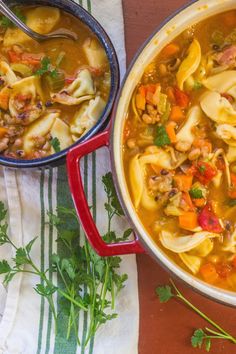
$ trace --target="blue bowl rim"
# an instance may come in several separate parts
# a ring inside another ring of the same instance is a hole
[[[60,164],[60,160],[66,157],[68,151],[72,148],[90,139],[103,128],[110,117],[110,114],[114,104],[119,87],[120,75],[119,65],[116,51],[108,34],[99,22],[86,10],[80,5],[71,0],[22,0],[12,1],[10,0],[8,5],[12,7],[22,5],[26,6],[35,5],[56,7],[72,15],[77,18],[83,23],[89,27],[93,34],[95,34],[103,46],[106,52],[110,66],[111,78],[111,85],[109,97],[106,107],[98,121],[90,130],[73,144],[66,149],[59,152],[43,158],[27,160],[25,159],[16,159],[5,157],[0,155],[0,165],[17,168],[30,168],[54,166],[55,165]]]

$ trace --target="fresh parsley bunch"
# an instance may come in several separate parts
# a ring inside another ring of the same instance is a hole
[[[39,295],[44,297],[48,302],[55,321],[55,330],[58,319],[58,315],[55,309],[53,294],[57,292],[59,296],[62,310],[67,315],[67,331],[66,336],[69,340],[72,329],[76,336],[78,344],[81,343],[78,333],[78,318],[81,311],[87,312],[89,324],[84,345],[85,347],[101,325],[117,317],[117,315],[114,311],[115,307],[115,302],[117,295],[125,285],[128,275],[119,273],[121,261],[121,257],[108,257],[102,258],[95,253],[86,240],[81,243],[78,232],[79,228],[78,220],[75,210],[61,207],[58,207],[57,214],[49,214],[50,224],[57,228],[58,234],[58,241],[64,245],[65,251],[65,256],[60,256],[57,254],[52,255],[52,262],[44,272],[40,270],[31,257],[30,253],[36,238],[29,242],[26,246],[18,248],[11,240],[8,235],[8,225],[6,221],[6,216],[7,212],[3,204],[0,201],[0,245],[8,244],[12,245],[15,250],[15,256],[10,263],[3,259],[0,263],[0,273],[5,275],[4,283],[8,284],[17,273],[30,273],[38,276],[40,281],[35,287],[35,290]],[[108,220],[108,226],[106,234],[103,236],[103,240],[110,243],[120,241],[127,240],[133,230],[128,229],[121,236],[117,235],[112,229],[112,221],[114,217],[121,217],[124,215],[116,195],[111,173],[107,173],[102,179],[107,197],[105,208],[107,212]],[[56,272],[60,280],[57,287],[53,282],[49,276],[50,271]]]

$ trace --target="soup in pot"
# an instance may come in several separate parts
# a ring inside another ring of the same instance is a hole
[[[41,158],[53,154],[70,146],[95,125],[105,109],[110,90],[110,72],[109,63],[104,49],[92,31],[78,19],[65,12],[53,7],[21,7],[13,10],[32,30],[42,34],[46,34],[59,29],[72,32],[79,38],[75,41],[64,39],[54,39],[39,43],[33,40],[16,27],[5,17],[0,17],[0,154],[6,157],[21,159],[30,159]]]
[[[123,139],[123,159],[127,182],[135,209],[148,232],[155,241],[177,264],[208,283],[230,290],[236,291],[236,11],[230,11],[208,19],[187,29],[178,37],[166,46],[156,58],[145,69],[142,77],[133,94],[125,124]]]

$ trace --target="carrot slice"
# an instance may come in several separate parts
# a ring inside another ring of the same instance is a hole
[[[170,120],[174,121],[178,123],[183,121],[185,118],[185,116],[182,110],[179,106],[173,106],[171,110],[170,116]]]
[[[182,198],[185,203],[186,203],[189,208],[189,209],[193,211],[194,209],[193,203],[191,198],[188,192],[183,192],[182,194]]]
[[[144,111],[145,109],[146,104],[146,100],[145,96],[144,96],[140,93],[139,92],[136,96],[135,101],[136,99],[136,105],[138,109],[140,109]]]
[[[204,264],[200,269],[200,272],[204,280],[209,283],[215,283],[218,279],[219,281],[219,276],[214,265],[215,264],[210,263],[206,263],[208,264]]]
[[[1,93],[0,91],[0,108],[4,109],[2,110],[6,110],[8,109],[9,99],[9,94],[7,93]]]
[[[177,187],[180,191],[188,192],[191,188],[193,179],[193,176],[191,175],[175,175],[174,178],[175,183]]]
[[[180,51],[180,47],[176,44],[175,43],[171,43],[165,47],[162,51],[162,55],[168,57],[172,56],[176,54]]]
[[[8,129],[4,127],[0,127],[0,138],[4,137],[8,130]]]
[[[179,226],[184,229],[191,230],[195,229],[198,225],[198,215],[197,213],[193,211],[188,211],[190,212],[185,212],[181,215],[179,217]]]
[[[206,202],[207,201],[203,198],[199,198],[197,199],[193,199],[193,202],[196,207],[200,208],[204,206]]]
[[[175,125],[177,125],[173,122],[169,122],[166,126],[166,131],[168,135],[171,142],[172,143],[176,143],[177,141],[177,139],[175,131]]]

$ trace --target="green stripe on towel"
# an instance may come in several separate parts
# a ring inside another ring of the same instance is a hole
[[[77,349],[77,345],[76,338],[73,331],[72,332],[69,340],[66,339],[67,327],[67,316],[61,311],[60,306],[60,298],[58,295],[57,302],[58,322],[57,333],[55,339],[54,354],[75,354]],[[62,166],[58,168],[57,185],[57,206],[68,208],[72,208],[73,204],[69,190],[67,178],[66,167]],[[67,256],[66,249],[59,241],[57,244],[57,252],[60,257],[64,257]],[[58,276],[58,285],[63,289],[63,283]]]
[[[48,193],[48,199],[49,213],[51,214],[53,213],[52,198],[52,191],[53,175],[53,171],[51,167],[49,170]],[[45,354],[51,353],[50,352],[50,340],[51,336],[52,320],[52,312],[50,308],[49,307],[48,321],[47,332],[46,345],[46,349]],[[53,235],[53,227],[50,223],[49,227],[49,231],[48,248],[48,252],[49,266],[51,263],[52,255]],[[52,279],[52,271],[50,268],[49,272],[49,276],[50,282]]]
[[[41,173],[40,180],[40,195],[41,215],[41,235],[40,239],[41,245],[41,254],[40,267],[41,271],[44,271],[44,246],[45,226],[45,215],[44,194],[44,190],[45,174],[44,169]],[[37,354],[40,354],[41,350],[42,342],[42,337],[43,325],[44,313],[45,301],[44,297],[41,297],[40,316],[39,326],[38,339],[38,345]],[[41,284],[43,284],[42,278],[41,280]]]

